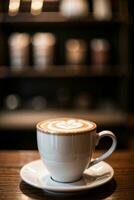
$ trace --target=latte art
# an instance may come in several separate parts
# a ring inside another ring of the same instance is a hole
[[[48,129],[52,130],[59,129],[63,129],[64,131],[64,129],[68,130],[73,129],[77,129],[83,126],[83,123],[77,121],[72,119],[73,120],[65,120],[67,121],[64,120],[59,122],[59,121],[50,122],[48,125]]]
[[[74,133],[72,134],[78,133],[90,131],[96,128],[96,125],[92,122],[85,120],[80,119],[66,118],[58,118],[56,119],[48,120],[38,123],[37,128],[38,129],[41,131],[45,132],[44,133],[61,134],[65,134]]]

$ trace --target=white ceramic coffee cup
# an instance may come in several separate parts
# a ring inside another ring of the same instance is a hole
[[[93,122],[79,119],[63,118],[58,118],[56,119],[48,120],[41,122],[37,124],[37,142],[40,155],[43,162],[49,171],[53,180],[61,182],[73,182],[79,180],[82,176],[85,169],[90,167],[104,160],[112,154],[116,147],[117,140],[114,134],[110,131],[102,131],[98,133],[96,131],[97,125]],[[112,139],[112,144],[108,151],[99,157],[91,161],[93,152],[94,152],[96,146],[101,138],[107,136]],[[82,121],[90,126],[83,129],[79,126]],[[58,128],[53,125],[57,123],[58,124]]]

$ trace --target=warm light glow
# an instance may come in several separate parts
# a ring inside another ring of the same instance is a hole
[[[9,3],[9,15],[16,15],[18,13],[20,5],[20,0],[10,0]]]
[[[42,9],[44,0],[32,0],[31,5],[31,13],[34,15],[36,15],[40,14]]]

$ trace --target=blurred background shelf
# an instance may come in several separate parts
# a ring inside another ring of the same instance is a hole
[[[33,16],[32,14],[28,13],[21,13],[17,14],[17,18],[16,16],[10,16],[7,14],[2,14],[0,15],[1,21],[1,23],[38,23],[53,23],[60,24],[60,23],[64,25],[64,26],[68,24],[74,24],[72,25],[79,24],[81,26],[83,26],[85,24],[89,25],[92,24],[101,24],[106,23],[104,24],[115,23],[127,23],[129,21],[127,17],[125,18],[127,19],[121,19],[120,16],[114,15],[111,20],[100,20],[100,21],[95,19],[91,14],[86,17],[85,19],[77,20],[69,20],[65,17],[59,12],[42,12],[41,14],[37,16]]]
[[[108,20],[109,13],[105,15],[105,5],[104,8],[104,18],[95,18],[93,6],[96,0],[88,0],[89,7],[87,17],[75,18],[69,18],[60,12],[60,1],[56,0],[48,0],[44,1],[41,13],[37,15],[33,15],[31,11],[31,1],[21,1],[19,9],[14,15],[9,10],[9,0],[0,2],[0,56],[0,94],[0,132],[3,142],[0,142],[0,148],[19,149],[30,149],[37,148],[36,143],[36,132],[35,125],[38,121],[50,118],[65,116],[78,117],[95,121],[98,125],[99,131],[105,128],[112,130],[118,138],[118,146],[125,146],[130,135],[133,135],[134,125],[134,108],[133,104],[134,100],[134,95],[133,88],[134,82],[133,37],[134,33],[133,24],[133,10],[129,0],[109,0],[110,4],[111,17]],[[50,33],[48,43],[51,36],[55,39],[55,44],[42,52],[42,44],[36,53],[34,42],[34,38],[40,32],[44,34]],[[26,35],[29,39],[26,48],[24,48],[20,41],[20,53],[16,50],[19,45],[11,45],[11,37],[18,33],[18,37]],[[45,63],[44,55],[46,56],[49,48],[51,64],[41,65],[36,63],[41,61]],[[74,46],[67,48],[67,42],[73,39]],[[76,55],[76,61],[80,64],[72,65],[71,62]],[[71,58],[67,58],[68,53],[73,54],[71,53],[75,52]],[[98,47],[96,47],[96,42],[100,41]],[[101,1],[104,3],[109,1]],[[98,62],[98,66],[94,64]],[[45,51],[46,54],[41,53]]]
[[[32,111],[26,111],[28,110],[23,111],[5,112],[5,111],[0,113],[0,129],[7,129],[5,130],[14,129],[12,130],[20,129],[24,130],[25,128],[26,130],[30,129],[34,130],[37,123],[38,122],[47,119],[51,118],[64,117],[77,117],[93,121],[102,126],[110,126],[114,127],[123,125],[123,127],[127,119],[127,114],[120,111],[113,112],[93,111],[86,111],[66,110],[56,110],[52,109],[54,110],[47,110],[42,112]]]
[[[25,69],[17,71],[13,71],[8,68],[10,67],[0,67],[0,79],[11,78],[15,78],[28,77],[26,78],[35,77],[76,77],[110,77],[125,78],[129,77],[129,73],[123,69],[125,69],[126,68],[122,67],[122,70],[120,66],[114,66],[114,70],[113,68],[112,70],[113,66],[106,66],[104,67],[108,70],[99,71],[93,69],[96,67],[92,66],[86,66],[65,65],[61,66],[49,66],[44,70],[35,70],[33,66],[27,67]]]

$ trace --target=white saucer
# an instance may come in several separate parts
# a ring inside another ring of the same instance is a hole
[[[114,170],[113,169],[110,165],[105,162],[101,162],[84,171],[83,176],[80,180],[72,183],[64,183],[56,182],[52,180],[48,171],[44,165],[41,160],[37,160],[29,163],[22,167],[20,171],[20,175],[23,181],[24,181],[32,186],[48,191],[53,192],[69,193],[81,191],[86,190],[97,187],[111,180],[114,174]]]

